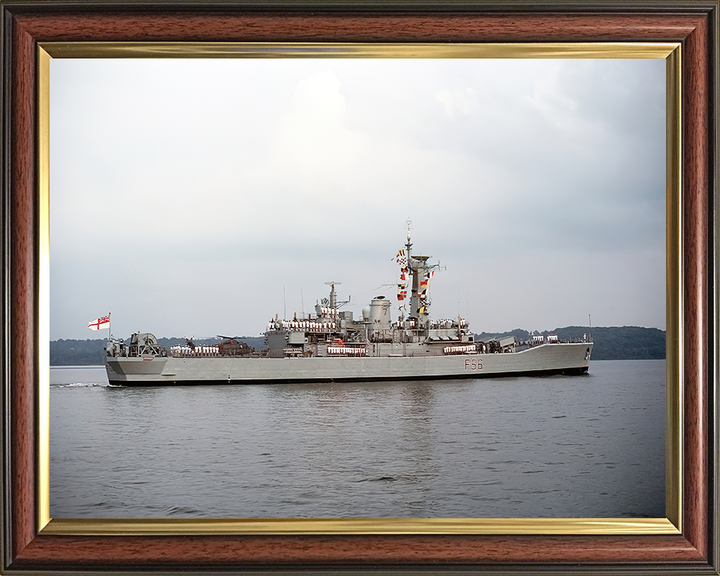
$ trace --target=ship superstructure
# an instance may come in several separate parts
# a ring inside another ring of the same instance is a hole
[[[155,336],[149,333],[133,333],[128,346],[117,340],[109,340],[106,359],[108,377],[111,384],[153,384],[285,382],[410,379],[474,377],[518,374],[587,373],[592,346],[592,341],[560,342],[556,337],[520,342],[513,337],[476,342],[465,318],[430,321],[429,284],[439,265],[428,263],[431,257],[412,254],[411,234],[408,228],[406,245],[398,252],[399,278],[397,286],[398,317],[394,322],[391,317],[392,301],[383,295],[376,296],[357,318],[337,300],[336,281],[326,282],[330,287],[329,296],[316,304],[314,313],[302,318],[280,319],[277,315],[269,321],[265,334],[266,350],[255,350],[233,338],[225,338],[218,346],[195,346],[190,339],[186,346],[174,346],[168,350],[158,345]]]

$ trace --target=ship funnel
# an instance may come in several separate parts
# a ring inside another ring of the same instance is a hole
[[[372,299],[370,306],[369,317],[371,328],[375,330],[391,330],[391,317],[390,313],[391,305],[391,301],[383,296],[379,296]]]

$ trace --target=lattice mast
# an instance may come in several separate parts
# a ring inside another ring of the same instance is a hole
[[[398,262],[400,266],[400,280],[398,284],[398,299],[401,303],[400,310],[403,311],[405,307],[402,303],[407,297],[407,286],[408,280],[410,285],[410,293],[409,298],[410,308],[407,319],[417,319],[419,327],[426,327],[429,323],[429,304],[428,289],[430,281],[439,264],[428,264],[429,256],[418,256],[412,255],[412,246],[410,221],[408,222],[406,247],[398,253]]]

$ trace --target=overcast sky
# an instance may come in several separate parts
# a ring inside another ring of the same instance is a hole
[[[111,311],[113,335],[125,338],[137,330],[165,336],[261,335],[271,317],[312,312],[315,301],[328,295],[327,281],[339,281],[338,294],[358,316],[374,295],[395,296],[398,270],[393,258],[405,240],[406,221],[411,219],[414,253],[430,255],[443,266],[431,282],[432,318],[467,317],[473,331],[545,330],[592,321],[594,326],[635,325],[665,329],[665,60],[378,60],[345,59],[93,60],[55,59],[51,61],[50,191],[51,203],[51,339],[105,337],[108,332],[90,332],[87,323]]]

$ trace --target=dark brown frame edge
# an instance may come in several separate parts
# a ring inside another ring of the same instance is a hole
[[[2,140],[0,182],[2,189],[2,336],[1,347],[3,428],[2,554],[0,570],[7,574],[213,571],[255,573],[367,573],[500,572],[718,574],[717,400],[715,396],[717,329],[716,269],[718,0],[644,2],[581,0],[538,4],[525,1],[435,3],[430,1],[390,3],[346,0],[314,3],[280,0],[273,2],[208,2],[169,0],[118,2],[99,0],[2,0],[2,59]],[[38,42],[51,41],[121,41],[486,42],[651,41],[682,42],[683,266],[683,355],[684,359],[683,534],[674,536],[339,536],[48,536],[37,533],[36,401],[37,359],[34,343],[37,335],[38,208],[36,162],[36,66]]]

